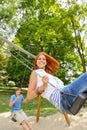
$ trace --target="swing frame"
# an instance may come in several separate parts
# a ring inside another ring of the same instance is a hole
[[[72,106],[71,106],[69,110],[70,110],[70,112],[74,115],[78,113],[78,112],[84,104],[87,98],[87,92],[85,93],[81,93],[81,94],[77,96],[75,101]],[[11,46],[12,46],[17,49],[24,53],[30,57],[36,58],[35,57],[35,56],[27,51],[16,45],[4,38],[0,36],[0,40],[1,40],[7,43]],[[38,100],[38,108],[36,118],[37,123],[39,120],[40,113],[40,109],[41,99],[40,98],[42,97],[39,97]],[[67,124],[70,124],[70,122],[67,114],[65,113],[63,113],[66,120]],[[29,69],[32,70],[31,68],[21,61],[19,60],[21,63]],[[75,111],[75,106],[77,106],[79,100],[80,98],[80,104],[77,108],[75,112],[74,109]],[[75,105],[74,104],[75,102],[77,104]],[[82,95],[84,96],[81,96]]]
[[[41,102],[42,98],[40,94],[38,97],[37,109],[36,116],[36,122],[39,122],[40,114],[40,110]],[[63,113],[65,120],[68,126],[70,126],[70,121],[67,113]]]

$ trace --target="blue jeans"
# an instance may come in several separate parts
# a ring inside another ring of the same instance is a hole
[[[66,99],[61,93],[60,98],[60,102],[61,110],[62,112],[71,113],[69,111],[69,107],[67,101],[72,105],[76,97],[77,96],[82,92],[87,91],[87,72],[83,74],[70,84],[60,90],[65,93]],[[72,95],[67,95],[67,94],[71,94]]]

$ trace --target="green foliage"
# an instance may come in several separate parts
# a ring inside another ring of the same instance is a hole
[[[6,54],[2,48],[0,48],[0,84],[6,84],[6,83],[8,80],[8,75],[6,71],[7,64],[8,58]]]
[[[13,81],[8,81],[7,86],[15,87],[13,86],[15,86],[15,82]]]
[[[23,87],[21,86],[27,87],[28,83],[30,70],[28,69],[18,61],[14,58],[13,57],[9,59],[8,64],[7,71],[9,74],[9,80],[11,80],[15,82],[16,84],[16,86],[20,86]],[[15,67],[15,71],[14,69]]]
[[[38,7],[38,14],[37,14],[35,19],[31,19],[31,17],[25,20],[21,25],[21,26],[17,32],[16,37],[14,40],[14,41],[16,44],[21,43],[23,48],[36,55],[41,51],[45,51],[56,58],[61,64],[61,68],[59,71],[59,77],[61,77],[64,81],[66,84],[69,80],[71,76],[72,77],[70,74],[68,77],[68,71],[72,69],[72,73],[74,76],[73,72],[77,71],[78,65],[76,66],[76,62],[72,62],[77,60],[79,63],[79,60],[77,56],[74,51],[75,47],[74,43],[74,39],[72,35],[72,30],[70,30],[70,25],[68,24],[71,24],[69,18],[65,18],[67,17],[67,13],[66,10],[62,9],[57,3],[51,4],[50,5],[50,6],[45,7],[46,3],[44,3],[42,4],[41,2],[34,7]],[[66,76],[66,78],[65,80],[63,76],[62,78],[62,74]],[[81,68],[81,65],[79,65],[79,68]],[[30,14],[25,14],[26,16]],[[43,5],[43,8],[40,6]],[[16,42],[17,40],[18,42]],[[76,67],[76,69],[74,68]]]

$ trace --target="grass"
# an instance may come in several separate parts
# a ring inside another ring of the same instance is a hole
[[[10,97],[14,92],[14,88],[12,87],[13,88],[5,86],[1,86],[0,89],[0,113],[5,112],[7,112],[11,110],[11,109],[8,105]],[[45,99],[42,99],[41,104],[40,111],[40,115],[43,116],[51,115],[59,111],[51,104]],[[37,108],[37,106],[38,98],[36,98],[32,100],[27,102],[26,104],[22,104],[22,106],[23,110],[28,114],[26,115],[36,116]],[[24,98],[26,95],[27,91],[24,89],[23,88],[23,92]]]

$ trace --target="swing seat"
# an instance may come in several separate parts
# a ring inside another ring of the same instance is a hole
[[[84,104],[87,99],[87,91],[85,92],[83,92],[78,95],[75,100],[73,104],[70,109],[69,109],[72,114],[75,115],[76,115]]]

